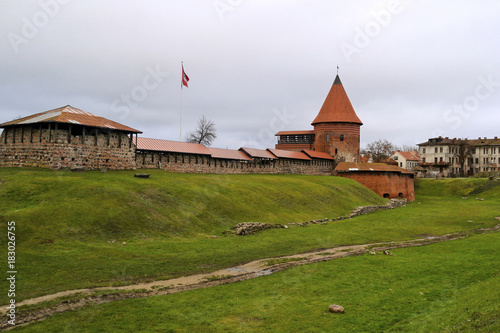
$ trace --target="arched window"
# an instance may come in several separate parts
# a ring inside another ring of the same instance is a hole
[[[344,141],[344,136],[342,133],[340,136],[340,141]]]
[[[329,135],[327,132],[326,137],[326,142],[329,142]]]

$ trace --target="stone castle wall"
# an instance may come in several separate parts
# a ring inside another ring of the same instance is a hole
[[[137,168],[160,168],[164,170],[174,172],[197,173],[234,174],[293,174],[316,175],[331,175],[335,166],[333,161],[323,160],[315,160],[307,161],[282,159],[274,160],[263,160],[255,159],[251,161],[245,161],[213,158],[207,155],[200,155],[177,153],[143,152],[138,151],[136,155],[136,162]]]
[[[109,131],[105,132],[97,130],[90,131],[86,134],[70,135],[68,130],[62,129],[54,129],[24,126],[16,129],[10,128],[4,129],[0,138],[0,167],[38,167],[54,169],[68,168],[105,169],[115,170],[135,168],[135,148],[127,134],[116,131]]]

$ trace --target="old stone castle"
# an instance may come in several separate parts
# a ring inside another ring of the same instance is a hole
[[[250,173],[326,175],[336,174],[355,179],[382,196],[389,198],[406,198],[414,201],[413,174],[396,166],[372,163],[365,166],[359,163],[360,133],[361,121],[356,114],[340,80],[338,74],[321,108],[312,124],[314,130],[300,131],[284,131],[277,133],[278,143],[274,149],[259,149],[243,147],[237,150],[213,148],[199,144],[139,137],[141,131],[68,105],[64,107],[35,114],[0,124],[3,131],[0,137],[0,167],[38,167],[56,169],[106,169],[115,170],[145,168],[159,168],[167,171],[182,172],[236,174]]]

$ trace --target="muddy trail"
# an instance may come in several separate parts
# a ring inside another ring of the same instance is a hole
[[[262,259],[208,273],[181,277],[167,280],[163,280],[118,287],[100,287],[85,289],[70,290],[53,294],[25,300],[16,304],[16,325],[13,327],[7,323],[6,306],[1,307],[1,312],[0,329],[7,329],[46,319],[54,314],[75,310],[88,306],[112,302],[126,299],[165,295],[191,290],[205,288],[247,280],[281,271],[291,267],[334,260],[340,258],[368,253],[375,255],[392,255],[391,249],[420,246],[446,241],[450,241],[465,238],[474,234],[490,233],[500,231],[500,224],[490,228],[484,228],[466,232],[455,233],[438,236],[429,236],[412,240],[347,246],[343,246],[287,256]],[[55,301],[55,305],[29,309],[17,308],[23,306],[40,304],[49,301]],[[56,301],[61,298],[75,295],[75,299]]]

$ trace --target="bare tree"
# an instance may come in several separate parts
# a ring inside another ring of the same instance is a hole
[[[414,151],[418,151],[418,147],[417,146],[407,145],[403,145],[401,146],[394,146],[394,150],[397,151],[408,151],[412,152]]]
[[[216,137],[216,130],[214,121],[209,120],[203,115],[198,121],[197,126],[195,130],[187,134],[186,139],[187,142],[194,143],[202,144],[209,147]]]
[[[380,162],[388,158],[392,155],[392,153],[394,150],[394,145],[385,139],[379,139],[379,140],[372,142],[368,144],[365,151],[371,156],[373,162],[375,163]]]
[[[470,156],[472,152],[473,147],[470,144],[468,140],[463,139],[458,141],[458,144],[454,147],[454,151],[453,152],[455,157],[457,157],[460,165],[460,177],[465,177],[465,164],[467,160]]]

